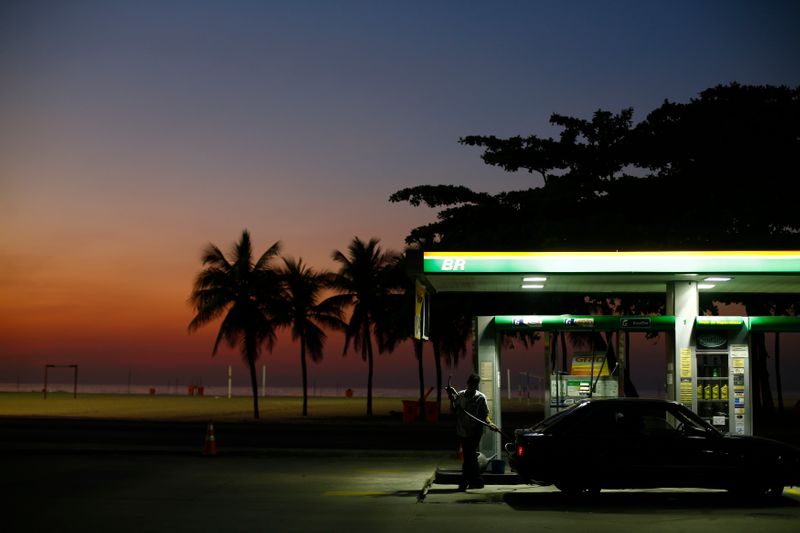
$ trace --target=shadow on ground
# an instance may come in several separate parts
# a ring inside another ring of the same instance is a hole
[[[604,491],[597,495],[576,497],[557,492],[511,492],[503,494],[503,501],[511,507],[519,511],[564,510],[594,513],[604,512],[611,513],[629,513],[637,514],[670,510],[689,511],[727,510],[747,508],[761,510],[766,513],[775,512],[779,514],[781,509],[800,507],[800,503],[786,496],[774,500],[760,499],[744,499],[732,496],[726,492],[710,492],[668,491],[661,490],[652,492],[646,491]]]

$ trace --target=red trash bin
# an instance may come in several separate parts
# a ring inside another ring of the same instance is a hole
[[[403,423],[411,423],[415,422],[419,414],[419,402],[416,400],[402,400],[403,408]]]

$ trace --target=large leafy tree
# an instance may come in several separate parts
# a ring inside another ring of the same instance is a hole
[[[436,222],[413,229],[407,239],[409,243],[424,242],[427,248],[562,250],[566,249],[661,249],[668,247],[685,249],[778,248],[797,245],[800,216],[789,195],[800,172],[800,88],[729,85],[710,88],[688,103],[665,102],[634,126],[630,108],[616,114],[600,110],[587,120],[553,114],[550,123],[563,129],[559,138],[468,136],[461,139],[462,144],[482,148],[485,163],[511,171],[526,171],[541,179],[541,187],[533,179],[530,188],[491,195],[452,185],[424,185],[398,190],[389,199],[440,208]]]
[[[394,285],[391,266],[395,261],[396,253],[382,250],[377,239],[371,239],[365,242],[355,236],[349,245],[346,253],[334,251],[332,257],[340,266],[338,273],[334,274],[333,285],[341,293],[330,298],[335,305],[349,306],[351,313],[349,321],[345,329],[345,338],[344,353],[347,353],[351,344],[361,353],[362,359],[368,363],[367,395],[367,416],[373,415],[372,401],[375,343],[379,353],[387,352],[389,334],[388,311],[390,307],[387,303],[389,296],[397,292],[399,288]]]
[[[266,345],[270,351],[274,345],[276,334],[275,311],[279,302],[280,288],[279,280],[271,265],[271,260],[279,253],[280,243],[276,242],[254,261],[250,232],[244,230],[239,241],[234,245],[229,258],[214,244],[209,244],[204,251],[202,258],[203,269],[196,275],[189,301],[196,312],[188,327],[190,333],[211,322],[222,318],[211,355],[217,354],[220,343],[224,342],[231,347],[239,347],[243,359],[249,369],[253,400],[254,418],[259,419],[259,411],[257,391],[256,362],[260,355],[262,345]]]
[[[636,148],[636,164],[649,170],[653,179],[648,180],[663,206],[680,206],[681,217],[670,217],[678,226],[672,238],[685,245],[709,249],[738,246],[779,248],[797,245],[800,218],[792,197],[785,192],[793,189],[800,173],[800,88],[732,85],[709,88],[687,103],[665,102],[635,128],[633,144]],[[686,191],[691,191],[695,194],[687,202]]]
[[[502,139],[492,136],[469,136],[461,139],[462,144],[484,147],[484,162],[512,171],[524,170],[542,177],[544,186],[490,195],[473,191],[465,187],[445,185],[411,187],[395,192],[389,201],[407,201],[413,205],[425,204],[434,208],[442,208],[436,222],[413,230],[406,241],[442,249],[561,249],[578,246],[602,247],[602,234],[594,220],[606,214],[593,211],[598,200],[608,195],[619,180],[630,181],[633,177],[626,173],[629,163],[629,137],[632,127],[632,111],[627,109],[617,114],[598,110],[590,121],[553,114],[551,123],[563,129],[559,140],[534,136]]]
[[[308,416],[308,396],[307,355],[315,362],[322,361],[324,344],[327,337],[323,327],[335,330],[342,330],[345,326],[342,316],[342,308],[332,299],[322,299],[324,290],[331,285],[332,277],[330,273],[318,272],[304,264],[302,259],[296,261],[291,258],[284,258],[284,266],[278,271],[281,281],[280,320],[290,328],[292,339],[299,342],[303,392],[302,416]]]

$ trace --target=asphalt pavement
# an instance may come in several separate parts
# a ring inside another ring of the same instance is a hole
[[[449,424],[403,424],[395,420],[339,420],[276,424],[215,424],[216,454],[206,455],[207,422],[161,422],[0,418],[0,465],[4,497],[0,526],[3,532],[166,532],[337,531],[406,532],[413,527],[439,531],[496,530],[621,531],[746,531],[795,532],[800,521],[800,490],[788,488],[777,502],[741,501],[722,491],[660,489],[641,491],[605,491],[591,499],[570,499],[551,487],[530,486],[508,473],[489,480],[484,488],[458,492],[453,476],[441,475],[459,469]]]

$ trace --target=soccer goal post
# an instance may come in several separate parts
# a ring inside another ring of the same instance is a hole
[[[45,364],[44,382],[43,391],[44,399],[48,398],[47,397],[48,387],[48,373],[51,368],[69,368],[73,369],[73,397],[77,398],[78,367],[77,364],[62,365],[50,364]]]

